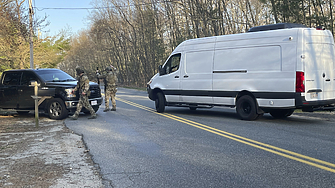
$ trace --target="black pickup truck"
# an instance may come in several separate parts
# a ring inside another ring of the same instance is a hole
[[[77,84],[77,80],[61,70],[57,69],[22,69],[18,70],[11,70],[3,72],[0,82],[0,109],[14,109],[20,114],[27,113],[31,110],[35,110],[35,102],[32,97],[34,94],[34,87],[30,86],[32,81],[36,81],[40,85],[38,91],[38,96],[41,96],[40,101],[39,110],[42,110],[48,114],[51,119],[63,119],[67,117],[69,113],[73,113],[76,109],[79,98],[78,91],[74,94],[71,93]],[[90,81],[90,89],[91,93],[89,97],[89,100],[94,110],[97,111],[103,100],[101,94],[100,88],[98,84]],[[89,111],[83,108],[82,112],[89,113]]]

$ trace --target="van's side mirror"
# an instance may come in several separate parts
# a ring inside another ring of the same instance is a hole
[[[160,76],[164,74],[164,69],[163,71],[162,65],[159,65],[159,74]]]

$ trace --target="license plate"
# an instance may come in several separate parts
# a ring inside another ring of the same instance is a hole
[[[97,101],[96,100],[92,100],[94,101],[91,101],[91,105],[97,105]]]
[[[311,99],[316,98],[318,98],[318,93],[311,93],[310,96]]]

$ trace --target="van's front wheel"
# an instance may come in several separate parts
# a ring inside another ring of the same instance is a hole
[[[155,102],[156,111],[160,113],[164,112],[165,108],[165,99],[164,95],[160,92],[158,93],[157,94]]]
[[[245,96],[240,97],[237,102],[236,107],[237,114],[239,115],[242,120],[254,120],[259,116],[256,111],[256,105],[255,101],[252,97],[248,95],[243,95]]]

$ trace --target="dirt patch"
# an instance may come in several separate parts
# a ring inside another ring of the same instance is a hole
[[[46,117],[40,117],[39,122],[39,127],[35,126],[34,114],[18,115],[14,113],[0,112],[0,187],[103,187],[101,178],[89,154],[86,149],[81,136],[74,134],[71,130],[64,126],[64,122],[60,121],[52,120]]]

